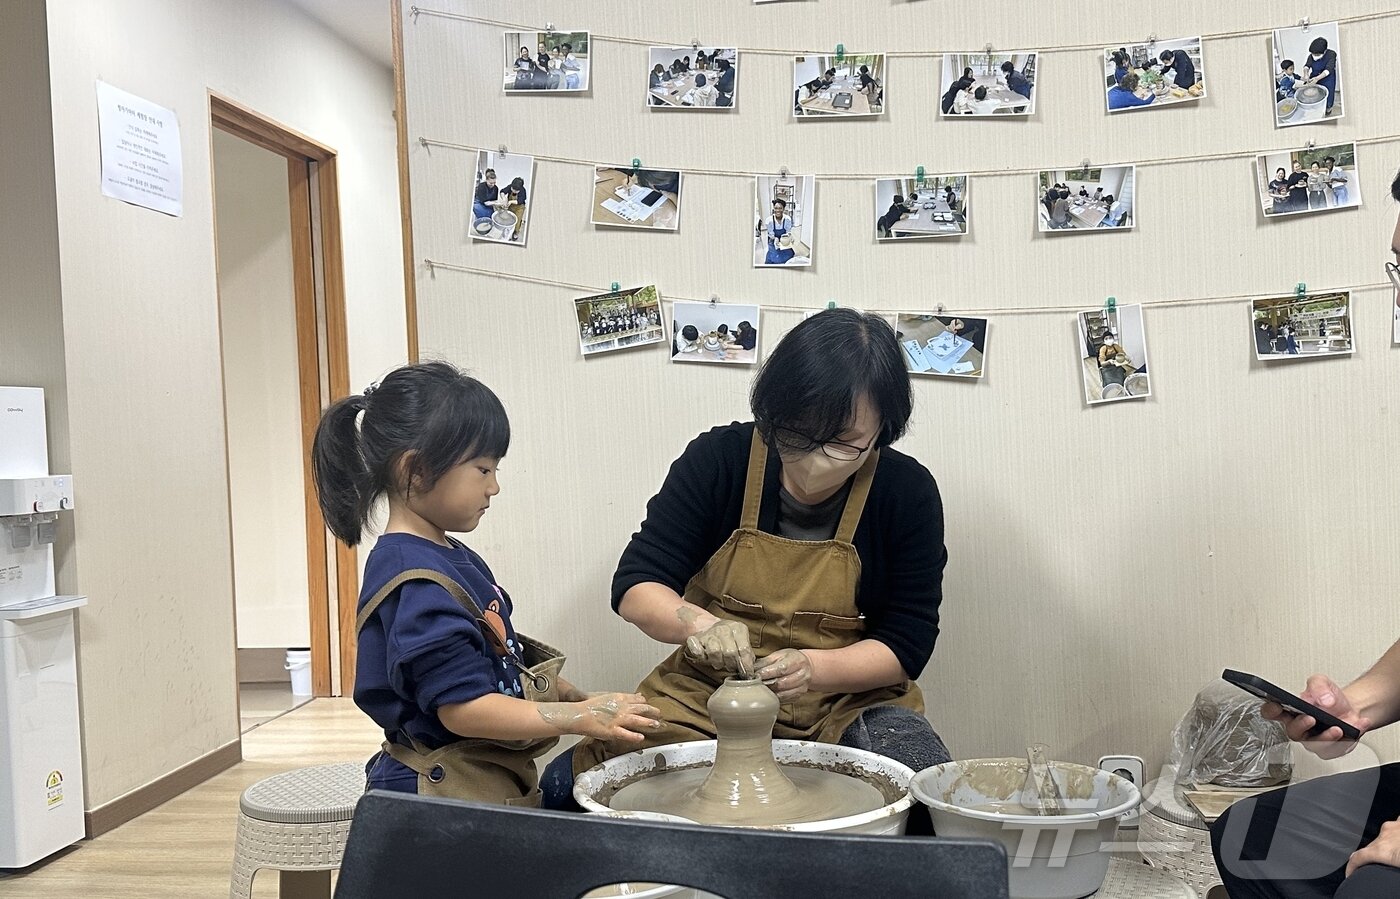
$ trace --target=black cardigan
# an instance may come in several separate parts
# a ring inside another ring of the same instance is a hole
[[[852,541],[863,566],[856,604],[866,619],[866,637],[882,641],[892,650],[911,679],[918,677],[932,654],[938,633],[942,574],[947,561],[941,499],[933,476],[916,460],[889,447],[882,450],[867,503]],[[655,581],[683,594],[688,582],[739,526],[753,423],[733,423],[697,436],[674,463],[658,493],[648,502],[646,518],[622,554],[612,583],[612,604],[615,611],[626,591],[637,584]],[[769,451],[758,529],[776,534],[780,462],[776,453]]]

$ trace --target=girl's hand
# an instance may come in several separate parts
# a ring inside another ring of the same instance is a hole
[[[591,737],[608,742],[641,742],[646,734],[660,730],[660,710],[648,704],[641,694],[605,693],[577,702],[539,704],[539,715],[562,733]]]

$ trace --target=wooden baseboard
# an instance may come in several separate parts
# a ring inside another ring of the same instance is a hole
[[[235,740],[146,785],[85,813],[86,838],[90,839],[100,836],[182,794],[193,787],[242,762],[241,740]]]

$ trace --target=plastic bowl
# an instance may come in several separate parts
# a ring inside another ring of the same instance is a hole
[[[1106,876],[1111,856],[1108,845],[1114,843],[1119,818],[1140,806],[1141,791],[1129,781],[1110,772],[1065,762],[1050,762],[1050,772],[1065,803],[1065,814],[1051,817],[987,810],[978,807],[1016,801],[1025,782],[1028,762],[1023,758],[960,760],[928,768],[915,775],[910,788],[915,797],[929,809],[938,836],[989,839],[1005,846],[1010,863],[1009,882],[1011,899],[1075,899],[1091,895],[1101,887]]]

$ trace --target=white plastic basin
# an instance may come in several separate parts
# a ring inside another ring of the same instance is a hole
[[[769,829],[799,832],[893,835],[903,834],[913,798],[908,791],[914,772],[905,765],[874,753],[842,746],[808,741],[773,740],[774,758],[781,764],[799,764],[847,773],[855,770],[896,797],[878,809],[860,814],[818,821],[774,826]],[[642,776],[714,763],[715,741],[705,740],[684,742],[645,749],[608,760],[580,774],[575,781],[573,796],[587,812],[611,813],[608,807],[594,798],[600,794],[610,794],[617,785],[631,782]]]
[[[914,776],[910,786],[913,795],[929,809],[938,836],[989,839],[1004,845],[1010,862],[1009,883],[1012,899],[1078,899],[1092,894],[1102,886],[1111,857],[1108,845],[1115,841],[1119,818],[1139,807],[1142,797],[1137,787],[1124,778],[1102,770],[1064,762],[1050,762],[1050,772],[1064,801],[1065,814],[1046,817],[983,810],[975,807],[1016,800],[1025,782],[1027,765],[1025,758],[959,760],[925,769]]]

